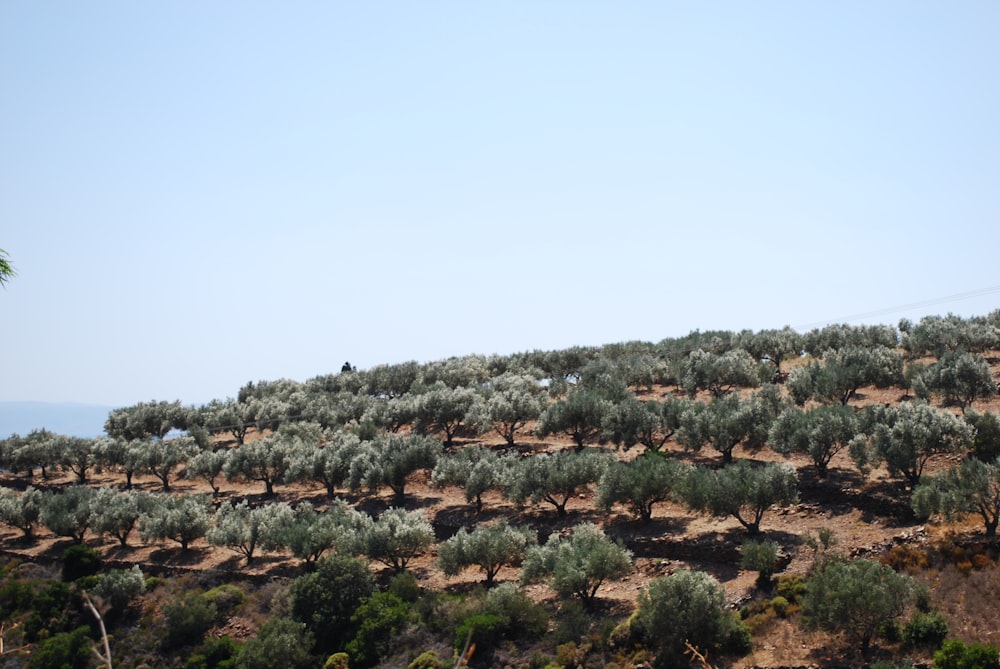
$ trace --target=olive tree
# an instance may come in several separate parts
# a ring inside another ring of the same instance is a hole
[[[481,568],[485,575],[486,587],[491,587],[498,572],[503,566],[514,564],[522,558],[528,546],[534,545],[537,541],[535,532],[528,528],[510,526],[504,519],[493,524],[478,526],[470,532],[463,528],[456,534],[438,545],[438,565],[447,576],[454,576],[466,568],[475,566]]]
[[[693,402],[681,416],[677,439],[688,450],[699,451],[706,443],[722,454],[724,463],[732,462],[734,449],[741,444],[746,448],[761,447],[766,441],[771,424],[782,406],[782,402],[775,386],[770,385],[745,399],[736,392],[717,398],[709,403]]]
[[[74,485],[57,492],[48,491],[43,494],[39,520],[55,534],[61,536],[69,537],[82,544],[92,521],[92,505],[95,495],[95,490],[87,486]]]
[[[614,461],[609,464],[599,479],[596,496],[598,505],[606,510],[610,510],[614,504],[625,504],[643,523],[650,522],[655,504],[671,500],[678,500],[687,474],[691,467],[652,451],[630,461]]]
[[[851,444],[851,452],[859,468],[864,471],[875,462],[884,461],[891,475],[901,477],[912,487],[917,485],[928,461],[936,455],[961,453],[973,445],[974,429],[959,417],[922,402],[907,402],[894,407],[877,407],[866,409],[862,422],[867,424],[867,434],[855,438]]]
[[[10,488],[0,487],[0,522],[20,530],[25,538],[33,538],[35,529],[41,521],[41,512],[44,501],[44,495],[42,491],[29,485],[22,493]]]
[[[218,496],[220,492],[220,487],[216,482],[219,477],[223,475],[227,460],[228,450],[224,449],[204,449],[193,455],[187,462],[185,473],[188,479],[202,478],[209,484],[213,492],[213,496]]]
[[[545,544],[528,548],[522,567],[521,581],[525,583],[546,582],[562,597],[577,596],[587,605],[593,601],[600,586],[607,581],[622,579],[633,571],[632,552],[613,541],[597,526],[591,523],[583,523],[575,526],[569,538],[555,534],[551,535]]]
[[[328,435],[325,441],[316,448],[299,449],[296,453],[296,457],[289,465],[288,478],[301,481],[314,481],[322,484],[329,498],[334,498],[337,488],[345,486],[350,478],[351,463],[361,449],[361,439],[353,433],[339,430]]]
[[[368,526],[369,522],[367,515],[354,509],[341,499],[335,499],[325,509],[319,512],[310,502],[302,502],[295,507],[292,518],[287,520],[281,532],[280,543],[287,547],[293,555],[307,565],[313,565],[329,551],[334,550],[341,555],[351,555],[360,552],[359,533]]]
[[[748,330],[742,331],[734,337],[734,346],[741,348],[749,353],[753,359],[773,366],[772,381],[780,378],[782,374],[781,364],[784,360],[798,356],[803,350],[803,337],[789,326],[779,329],[762,330],[755,333]]]
[[[283,536],[286,529],[293,520],[294,512],[288,504],[283,502],[250,507],[247,500],[235,504],[223,503],[216,509],[212,525],[205,534],[206,539],[211,545],[228,547],[244,556],[248,565],[253,561],[258,548],[266,552],[271,552],[284,547]]]
[[[641,401],[634,397],[629,397],[613,404],[606,414],[602,426],[603,435],[617,446],[623,446],[627,449],[636,444],[640,444],[653,451],[659,451],[670,438],[674,436],[681,424],[681,416],[692,406],[692,400],[687,398],[669,397],[664,400],[651,400]]]
[[[409,560],[426,552],[434,543],[434,529],[420,511],[409,511],[399,508],[390,508],[380,515],[378,519],[367,523],[359,532],[358,538],[360,551],[370,559],[384,564],[398,573],[405,570]]]
[[[567,516],[566,505],[569,500],[585,487],[598,481],[608,462],[607,455],[591,450],[580,451],[562,451],[554,453],[542,453],[510,461],[506,484],[503,494],[518,505],[522,505],[528,500],[535,504],[544,501],[555,507],[558,518]]]
[[[535,434],[540,437],[561,433],[571,437],[578,449],[582,450],[587,443],[596,440],[601,434],[606,415],[614,404],[594,389],[573,389],[563,398],[551,404],[541,412]]]
[[[161,440],[174,429],[182,430],[186,429],[193,415],[192,410],[182,406],[179,400],[173,402],[161,401],[141,402],[132,406],[116,409],[110,412],[104,427],[109,436],[129,440],[156,438]]]
[[[942,397],[946,405],[958,406],[963,413],[977,400],[988,399],[997,395],[998,387],[986,359],[980,355],[962,351],[948,351],[936,362],[919,370],[919,373],[912,374],[911,383],[917,396],[928,401],[935,395]]]
[[[681,375],[681,387],[693,398],[699,390],[708,390],[716,399],[739,388],[758,387],[765,376],[762,364],[743,349],[731,349],[721,355],[699,349],[691,352],[683,364]]]
[[[228,480],[239,478],[263,482],[267,496],[274,496],[274,485],[283,481],[292,464],[302,452],[316,447],[305,443],[299,435],[283,432],[279,431],[229,450],[223,470]]]
[[[167,440],[161,439],[147,439],[133,442],[133,447],[139,450],[138,459],[141,471],[151,474],[160,481],[164,492],[170,492],[170,482],[174,469],[198,453],[199,449],[194,439],[188,436]]]
[[[466,418],[477,398],[475,390],[466,387],[452,388],[440,383],[431,388],[414,395],[411,400],[414,404],[415,427],[420,434],[443,433],[445,447],[451,447],[454,439],[466,422]]]
[[[882,347],[893,349],[899,345],[899,337],[895,327],[884,325],[862,325],[832,324],[821,328],[814,329],[802,335],[802,346],[804,351],[813,356],[825,356],[828,351],[838,351],[848,348],[867,348]]]
[[[894,571],[890,566],[868,560],[845,561],[832,559],[823,563],[806,582],[806,590],[801,602],[803,619],[807,625],[832,632],[843,632],[855,643],[863,654],[867,654],[878,630],[884,624],[900,617],[915,599],[918,585],[912,578]]]
[[[923,479],[914,490],[911,503],[917,515],[925,518],[939,513],[949,519],[972,513],[978,514],[983,519],[986,537],[995,537],[1000,519],[1000,460],[989,463],[973,458],[962,460],[960,465],[951,468],[937,476]]]
[[[139,522],[140,536],[144,542],[158,542],[166,539],[178,543],[183,551],[187,551],[191,542],[205,536],[211,524],[211,504],[210,497],[206,495],[193,495],[177,496],[160,493],[140,517]]]
[[[517,433],[525,427],[529,421],[538,419],[546,403],[542,395],[543,389],[536,378],[530,375],[509,372],[492,379],[487,389],[483,390],[482,395],[470,408],[470,420],[478,427],[481,434],[493,430],[509,445],[514,447]]]
[[[639,594],[635,616],[631,624],[632,631],[658,654],[657,666],[687,666],[686,643],[705,652],[714,651],[732,644],[730,639],[738,633],[740,625],[737,617],[730,609],[724,589],[711,575],[700,571],[680,570],[672,574],[655,579]]]
[[[137,526],[140,516],[149,509],[151,497],[147,494],[131,490],[118,490],[113,488],[103,487],[96,490],[92,506],[92,530],[100,535],[109,534],[116,538],[121,546],[127,546],[128,538]]]
[[[796,403],[801,405],[810,399],[825,403],[838,402],[846,406],[861,387],[868,386],[886,388],[904,384],[902,355],[892,348],[885,346],[864,347],[860,346],[850,346],[837,350],[827,350],[820,361],[814,360],[791,371],[786,384],[790,394]]]
[[[695,469],[687,476],[683,494],[685,503],[690,509],[722,518],[732,516],[753,536],[760,534],[760,524],[765,514],[772,506],[793,504],[798,501],[797,475],[793,466],[782,463],[768,463],[760,466],[744,461],[739,461],[717,470],[701,467]]]
[[[768,442],[772,449],[782,454],[802,453],[808,455],[812,460],[819,478],[826,478],[831,460],[839,453],[848,448],[851,442],[858,434],[860,427],[854,409],[839,404],[821,405],[806,411],[797,407],[787,407],[777,417],[769,429]]]
[[[54,462],[71,471],[75,475],[77,484],[87,484],[90,470],[99,465],[99,445],[96,440],[63,435],[53,435],[47,449]]]
[[[374,440],[362,442],[350,464],[348,483],[351,490],[356,491],[365,488],[374,495],[383,485],[389,487],[394,494],[394,502],[400,506],[405,500],[406,484],[411,475],[420,470],[431,470],[435,465],[442,449],[441,442],[431,437],[416,435],[403,435],[389,433],[377,435]]]
[[[26,473],[28,479],[32,479],[35,468],[39,469],[43,478],[48,478],[51,468],[59,465],[52,448],[56,434],[44,429],[32,430],[26,437],[15,434],[3,441],[2,458],[2,466],[16,474]]]
[[[466,501],[475,503],[477,513],[481,512],[483,505],[483,494],[491,490],[498,490],[502,488],[506,479],[507,464],[511,458],[503,459],[490,449],[482,446],[470,445],[455,453],[444,455],[438,459],[431,476],[431,484],[437,487],[454,486],[463,488]]]

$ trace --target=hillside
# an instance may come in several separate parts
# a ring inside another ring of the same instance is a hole
[[[995,621],[1000,617],[1000,577],[997,544],[983,541],[982,521],[973,515],[954,521],[921,522],[910,509],[908,486],[882,463],[863,474],[844,448],[832,457],[826,478],[818,478],[814,462],[802,452],[784,456],[762,444],[750,448],[740,444],[732,451],[736,461],[789,462],[798,474],[798,502],[769,509],[762,519],[762,538],[778,542],[781,550],[779,577],[808,576],[822,550],[845,557],[888,560],[930,587],[932,607],[943,613],[952,637],[969,642],[998,643]],[[628,663],[602,630],[621,624],[634,609],[638,596],[657,578],[685,569],[704,571],[718,580],[736,611],[775,596],[758,590],[755,572],[739,569],[740,548],[749,535],[736,519],[699,513],[674,500],[655,505],[650,522],[643,523],[618,504],[607,512],[596,503],[594,485],[583,488],[568,501],[564,518],[548,503],[517,505],[496,489],[485,492],[480,514],[458,487],[432,487],[429,469],[408,476],[404,508],[418,511],[433,524],[438,543],[462,529],[502,519],[534,529],[540,538],[569,534],[579,523],[592,522],[632,551],[634,569],[623,579],[603,583],[575,651],[581,666],[643,666],[642,656],[632,654]],[[173,589],[150,591],[137,606],[143,619],[157,620],[159,606],[189,587],[209,588],[230,580],[250,592],[253,603],[235,611],[209,632],[243,641],[253,638],[266,618],[281,610],[266,601],[305,571],[287,551],[260,555],[248,566],[238,553],[196,539],[188,552],[162,542],[144,543],[135,536],[128,546],[90,534],[85,543],[101,552],[108,566],[140,565],[146,575],[162,575],[174,583]],[[783,615],[760,605],[746,617],[753,629],[753,651],[744,657],[711,657],[714,664],[731,667],[858,666],[864,662],[844,637],[804,628],[794,609]],[[519,429],[513,450],[497,433],[459,430],[445,454],[477,447],[529,457],[542,452],[574,452],[577,444],[564,433],[536,436],[537,418]],[[500,666],[535,666],[536,657],[558,657],[554,636],[573,612],[547,585],[529,585],[524,590],[551,613],[550,635],[523,645],[500,645],[491,661]],[[275,482],[275,497],[267,497],[260,481],[220,480],[215,505],[247,499],[254,505],[309,502],[321,509],[331,500],[315,481]],[[447,577],[436,564],[437,547],[411,560],[407,568],[424,591],[471,596],[483,580],[476,569]],[[44,565],[55,562],[70,542],[40,527],[36,540],[24,540],[18,531],[3,526],[0,535],[5,554]],[[859,411],[864,407],[896,407],[916,401],[910,389],[864,385],[850,395],[848,405]],[[340,485],[336,495],[375,518],[396,503],[389,488],[381,487],[373,493]],[[690,449],[674,433],[661,449],[676,461],[713,469],[721,467],[721,455],[710,447]],[[63,471],[45,480],[3,472],[2,485],[23,490],[28,483],[57,491],[74,484],[73,474]],[[638,400],[659,402],[689,395],[679,384],[648,383],[629,388]],[[444,654],[447,645],[423,632],[381,666],[405,666],[416,652],[432,647]],[[872,658],[930,660],[930,648],[904,648],[896,641],[881,639]],[[208,481],[185,478],[183,464],[172,474],[171,495],[212,494]],[[599,438],[588,445],[621,460],[631,460],[647,449],[639,444],[626,449]],[[965,459],[965,451],[930,457],[924,475],[939,473]],[[125,480],[120,471],[93,471],[88,486],[124,488]],[[162,489],[162,479],[141,472],[133,477],[134,488],[152,492]],[[995,396],[973,401],[974,411],[1000,413],[1000,400]],[[809,364],[809,356],[786,361],[780,391],[787,396],[786,380],[792,368]],[[505,565],[496,576],[499,582],[518,582],[519,568]],[[231,435],[219,431],[215,443],[229,451],[242,448]],[[998,350],[985,351],[994,380],[1000,372]],[[390,582],[391,571],[375,562],[371,565],[382,584]],[[248,445],[273,433],[254,428],[244,438]],[[713,393],[701,388],[694,398],[708,405],[715,401]],[[934,397],[933,405],[957,416],[961,410]],[[816,546],[818,537],[830,532],[835,542],[827,549]],[[933,363],[934,356],[910,359],[908,365]],[[745,388],[737,392],[749,398],[754,389]]]

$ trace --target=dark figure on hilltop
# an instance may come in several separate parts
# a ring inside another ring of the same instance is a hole
[[[341,372],[344,373],[356,371],[356,367],[352,366],[349,361],[344,363],[341,369]]]

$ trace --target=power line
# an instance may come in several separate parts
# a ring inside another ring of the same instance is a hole
[[[993,286],[942,297],[934,298],[918,302],[910,303],[852,315],[835,319],[824,320],[794,327],[795,330],[812,328],[833,323],[838,323],[856,321],[918,308],[958,301],[971,298],[1000,293],[1000,286]]]

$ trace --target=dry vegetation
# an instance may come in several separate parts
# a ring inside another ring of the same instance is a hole
[[[980,544],[983,530],[975,518],[963,523],[921,525],[908,508],[908,491],[882,469],[863,477],[843,451],[832,461],[829,479],[817,481],[809,461],[801,455],[790,458],[800,475],[800,503],[769,512],[763,523],[764,536],[778,541],[786,558],[780,574],[807,574],[818,553],[808,540],[822,530],[833,531],[837,542],[830,550],[849,556],[883,557],[895,548],[900,567],[931,586],[932,604],[946,616],[952,636],[965,640],[1000,644],[1000,572],[995,545],[960,552],[947,546]],[[747,536],[735,519],[721,520],[694,514],[674,504],[657,505],[651,523],[643,525],[618,508],[608,514],[595,507],[592,494],[582,494],[568,504],[568,518],[559,519],[547,504],[517,508],[497,494],[487,494],[483,513],[478,518],[459,490],[431,488],[426,473],[419,473],[408,486],[407,508],[423,510],[441,537],[482,520],[502,517],[536,528],[543,537],[586,520],[601,524],[610,536],[621,539],[635,553],[635,569],[628,578],[601,587],[601,608],[608,617],[623,619],[631,611],[639,592],[654,578],[687,567],[706,571],[720,581],[735,607],[755,597],[754,573],[739,570],[737,549]],[[187,585],[217,584],[228,580],[249,581],[262,588],[262,602],[268,602],[267,584],[280,584],[302,572],[296,561],[284,555],[263,555],[248,567],[237,554],[198,540],[187,554],[170,544],[143,546],[136,537],[128,548],[90,536],[87,544],[100,550],[110,565],[139,564],[146,574],[170,578],[177,587],[151,591],[138,606],[150,614]],[[755,623],[754,652],[733,662],[734,667],[775,667],[840,663],[852,653],[844,641],[820,632],[803,630],[793,613],[786,618],[771,616]],[[0,529],[0,544],[5,555],[44,566],[54,564],[70,540],[51,536],[42,528],[36,541],[23,541],[17,531],[4,527]],[[410,569],[424,588],[467,593],[481,580],[481,573],[471,570],[449,579],[434,567],[434,552],[412,561]],[[213,633],[244,639],[253,635],[267,614],[263,603],[255,613],[234,618]],[[277,499],[292,502],[308,500],[320,506],[328,500],[320,487],[297,484],[277,486]],[[570,440],[534,438],[529,425],[521,434],[518,445],[525,451],[572,448]],[[356,496],[342,491],[343,498],[374,514],[389,507],[392,494],[387,490],[376,496]],[[866,387],[851,404],[896,403],[904,399],[899,389],[881,390]],[[262,486],[222,483],[221,501],[237,498],[264,501]],[[204,482],[180,477],[172,487],[175,495],[212,492]],[[667,447],[677,457],[698,463],[716,462],[717,452],[687,453],[671,442]],[[123,486],[123,476],[107,472],[93,475],[91,486]],[[766,449],[752,452],[737,448],[735,457],[781,461],[783,457]],[[527,589],[532,597],[558,607],[558,600],[546,586],[533,586]],[[44,485],[57,488],[73,482],[70,474],[56,473]],[[158,490],[161,482],[151,477],[137,477],[134,484],[141,489]],[[26,481],[4,472],[1,483],[6,486],[23,487]],[[504,567],[497,580],[517,581],[518,570]],[[1000,401],[976,404],[978,410],[1000,411]],[[488,438],[474,440],[502,450],[504,443]],[[931,462],[932,471],[954,463],[942,458]],[[659,387],[646,396],[660,396],[676,389]],[[617,454],[624,458],[635,457],[640,447]],[[883,641],[879,653],[899,652]],[[458,440],[457,449],[473,440]],[[916,650],[915,659],[928,661]],[[387,576],[375,563],[371,568]]]

